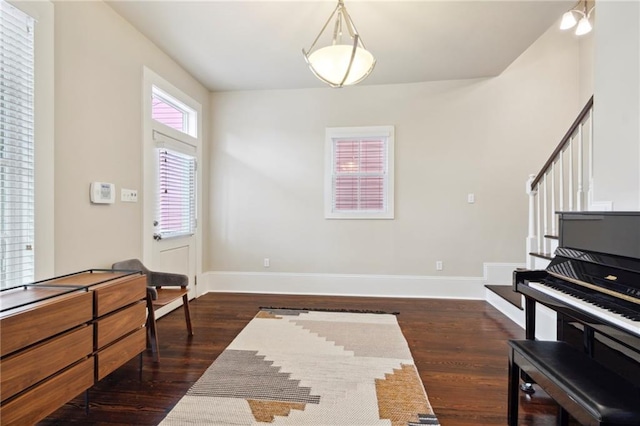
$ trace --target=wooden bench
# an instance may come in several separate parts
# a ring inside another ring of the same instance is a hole
[[[606,368],[588,356],[564,342],[552,341],[510,340],[509,362],[508,425],[514,426],[518,425],[519,382],[521,370],[525,373],[552,397],[559,404],[558,425],[568,425],[568,413],[583,425],[640,425],[640,384],[634,384]]]

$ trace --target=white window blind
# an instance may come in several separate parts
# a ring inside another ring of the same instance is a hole
[[[385,207],[386,161],[386,140],[379,138],[374,139],[340,139],[334,140],[334,162],[335,166],[333,184],[333,211],[383,211]]]
[[[159,239],[191,235],[195,233],[196,225],[196,161],[194,157],[164,148],[158,150],[158,188],[157,223],[154,238]]]
[[[329,169],[327,179],[325,216],[329,218],[393,218],[393,128],[389,126],[365,128],[327,128],[328,156]]]
[[[0,101],[0,267],[1,287],[7,287],[23,284],[34,280],[34,107],[34,19],[4,1],[0,0]]]

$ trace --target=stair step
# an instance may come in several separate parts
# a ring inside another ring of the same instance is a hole
[[[522,304],[522,300],[521,294],[514,291],[512,285],[485,285],[485,287],[493,292],[519,309],[523,310]]]
[[[553,255],[550,253],[546,253],[530,252],[529,255],[536,257],[538,257],[544,259],[551,260],[553,259]]]

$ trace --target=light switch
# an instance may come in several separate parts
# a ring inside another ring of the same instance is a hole
[[[137,190],[128,189],[122,188],[121,191],[121,201],[124,202],[136,202],[138,201],[138,197]]]

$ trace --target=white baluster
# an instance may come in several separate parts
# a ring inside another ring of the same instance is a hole
[[[544,236],[549,234],[548,221],[549,214],[548,205],[548,188],[547,179],[548,173],[545,173],[543,179],[543,193],[544,191],[543,200],[543,234],[540,236],[545,242],[543,249],[543,252],[546,253],[547,251],[546,241]]]
[[[526,248],[526,265],[528,269],[534,269],[534,262],[532,257],[529,253],[536,251],[537,242],[535,226],[535,222],[536,210],[535,206],[537,190],[532,188],[532,184],[535,178],[535,174],[531,174],[526,184],[526,192],[529,198],[529,209],[528,232]]]
[[[589,124],[588,147],[588,186],[588,202],[587,209],[590,209],[593,202],[594,191],[593,184],[594,186],[593,179],[594,179],[593,174],[593,115],[593,109],[590,109],[588,116]]]
[[[550,210],[551,230],[551,235],[557,235],[556,228],[556,214],[555,216],[556,209],[555,204],[556,206],[556,196],[555,179],[555,175],[556,171],[555,170],[556,162],[552,160],[551,169],[551,206]]]
[[[578,173],[578,180],[577,185],[578,185],[576,197],[577,211],[583,211],[583,178],[583,138],[582,123],[578,127],[578,157],[577,161]]]
[[[542,205],[541,196],[542,198],[542,193],[540,189],[541,187],[541,181],[539,181],[535,189],[536,190],[537,212],[537,218],[536,222],[537,226],[537,234],[541,238],[537,238],[537,242],[538,248],[537,252],[540,253],[542,252],[542,240],[543,242],[542,233],[542,216],[541,211]]]
[[[569,201],[568,199],[569,205],[569,211],[574,211],[574,205],[573,201],[574,195],[574,166],[573,143],[573,137],[571,137],[569,141],[569,185],[568,189]]]
[[[559,158],[559,191],[558,189],[559,195],[559,211],[564,211],[564,198],[565,194],[564,189],[564,155],[565,151],[564,149],[560,151]],[[558,234],[553,234],[556,235]]]

